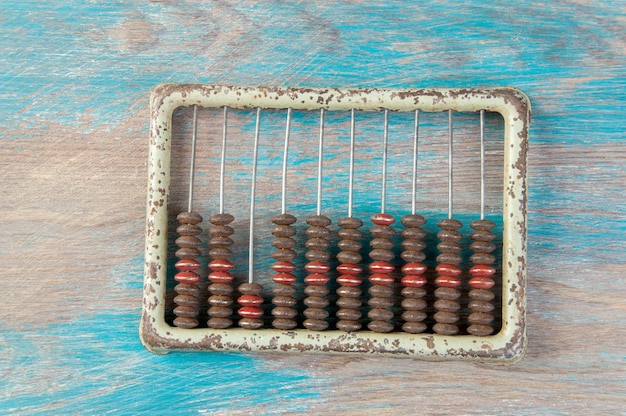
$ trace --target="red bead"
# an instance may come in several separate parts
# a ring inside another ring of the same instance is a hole
[[[209,280],[214,283],[229,283],[233,280],[233,276],[230,273],[226,272],[218,271],[214,271],[216,272],[211,272],[208,277]]]
[[[240,305],[250,307],[250,306],[257,307],[263,303],[263,299],[260,296],[256,295],[241,295],[237,300]]]
[[[371,218],[371,222],[377,225],[384,225],[388,226],[394,223],[395,222],[395,218],[391,215],[382,213],[377,213],[379,214],[374,214]]]
[[[487,290],[492,288],[495,284],[494,280],[488,277],[481,276],[477,276],[470,279],[469,282],[470,287],[474,288],[475,289],[483,289]]]
[[[200,280],[200,276],[193,272],[189,271],[184,271],[177,273],[174,277],[175,280],[180,283],[190,284],[194,284],[199,282]]]
[[[345,264],[341,264],[337,267],[337,271],[344,275],[356,275],[361,273],[363,269],[359,266],[354,264],[347,263],[343,263]]]
[[[316,286],[320,286],[324,285],[329,281],[329,277],[327,275],[323,274],[316,273],[312,273],[305,277],[304,282],[310,285]]]
[[[331,267],[327,264],[323,262],[316,261],[312,261],[305,265],[305,269],[310,273],[325,273],[329,271]]]
[[[361,278],[354,275],[340,275],[337,279],[337,281],[340,285],[345,286],[359,286],[362,282]]]
[[[369,277],[369,281],[373,284],[376,285],[387,286],[391,285],[394,281],[394,278],[388,274],[380,273],[376,273],[378,274],[373,274]]]
[[[240,308],[237,313],[242,317],[245,318],[253,319],[257,319],[263,316],[263,312],[260,308],[256,307],[247,306]]]
[[[440,276],[435,279],[435,282],[438,286],[443,287],[447,287],[452,288],[457,287],[461,284],[461,280],[456,277],[452,276]]]
[[[214,271],[219,272],[226,272],[231,270],[234,268],[234,264],[231,262],[227,260],[223,259],[215,259],[209,263],[209,268]]]
[[[457,266],[452,264],[440,264],[436,266],[436,271],[441,275],[455,277],[460,275],[462,271],[460,267]]]
[[[273,276],[273,281],[280,284],[289,285],[293,284],[296,280],[296,276],[290,273],[279,273]]]
[[[374,273],[391,273],[395,270],[395,266],[388,262],[382,261],[375,261],[370,264],[369,269]]]
[[[475,277],[489,277],[493,275],[496,271],[495,267],[488,265],[474,265],[470,270],[470,274]]]
[[[292,263],[288,261],[278,261],[271,266],[272,270],[278,273],[289,273],[293,272],[296,268],[296,266]]]
[[[408,275],[403,277],[401,281],[404,286],[409,287],[419,287],[423,286],[427,283],[427,279],[423,276],[419,275]]]
[[[403,273],[407,275],[420,275],[424,273],[427,269],[427,266],[421,263],[409,263],[402,267],[402,269]]]
[[[175,265],[175,266],[178,270],[185,271],[194,271],[199,269],[200,267],[200,263],[193,259],[182,259],[178,261],[177,261]]]

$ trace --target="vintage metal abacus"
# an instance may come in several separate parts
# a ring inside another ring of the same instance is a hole
[[[436,359],[456,358],[489,361],[516,361],[523,354],[525,343],[526,224],[526,161],[530,107],[528,99],[516,88],[423,90],[272,88],[162,84],[152,92],[144,293],[140,339],[149,350],[160,353],[172,350],[314,352],[379,354]],[[209,226],[203,226],[201,213],[208,218]]]

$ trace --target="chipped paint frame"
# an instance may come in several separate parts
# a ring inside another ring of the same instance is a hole
[[[145,252],[145,270],[140,337],[143,344],[150,352],[163,353],[174,350],[239,351],[265,351],[380,354],[437,360],[450,359],[464,359],[508,363],[515,362],[523,356],[526,345],[526,311],[527,186],[526,181],[530,101],[520,90],[510,88],[470,89],[357,89],[244,87],[200,85],[160,84],[153,89],[150,100],[149,175],[146,221]],[[273,329],[248,330],[239,328],[221,329],[202,328],[186,329],[170,326],[165,320],[165,294],[167,270],[167,238],[172,114],[177,107],[193,105],[211,107],[252,108],[310,110],[351,110],[377,111],[381,110],[438,112],[450,110],[468,112],[483,110],[500,113],[504,121],[504,170],[502,260],[502,327],[498,333],[483,337],[468,335],[411,334],[402,332],[380,333],[361,331],[350,333],[337,330],[315,331],[300,329],[285,331]]]

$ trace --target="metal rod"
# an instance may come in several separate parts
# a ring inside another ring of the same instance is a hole
[[[254,277],[254,218],[255,204],[256,182],[258,151],[261,109],[257,107],[256,119],[256,123],[254,139],[253,165],[252,170],[251,198],[250,207],[249,241],[249,252],[248,269],[249,271],[248,282],[252,284]]]
[[[484,110],[480,110],[480,141],[481,163],[481,179],[480,190],[481,194],[480,198],[480,219],[483,220],[484,219],[485,205],[485,155],[484,132]]]
[[[352,218],[353,200],[353,190],[354,168],[355,132],[355,110],[351,109],[350,139],[350,150],[349,173],[349,177],[348,200],[348,217]]]
[[[320,108],[320,128],[319,141],[318,164],[317,192],[317,206],[316,215],[320,216],[321,214],[322,195],[323,157],[324,126],[324,120],[325,112],[324,108]]]
[[[219,212],[221,215],[224,211],[224,190],[225,168],[226,140],[227,134],[227,121],[228,107],[225,105],[223,115],[223,127],[222,146],[221,150],[220,171],[220,178],[219,201]]]
[[[419,116],[419,110],[415,110],[415,115],[413,145],[413,155],[412,178],[412,191],[411,212],[412,216],[416,214],[417,190],[417,174],[418,156]]]
[[[194,180],[195,166],[196,137],[197,135],[197,106],[194,105],[193,110],[192,142],[191,161],[189,183],[188,208],[188,212],[192,212]]]
[[[284,144],[283,164],[282,171],[282,182],[281,213],[284,214],[286,213],[286,197],[287,175],[288,149],[289,145],[290,128],[292,109],[288,107],[287,112],[287,116],[285,137]]]
[[[453,123],[452,110],[448,110],[448,175],[448,218],[451,219],[453,211]]]
[[[385,213],[386,203],[386,181],[387,161],[388,127],[388,111],[386,108],[384,111],[384,119],[383,142],[382,169],[381,199],[381,213]]]

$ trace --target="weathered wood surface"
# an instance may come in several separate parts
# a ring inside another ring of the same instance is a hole
[[[0,15],[0,176],[0,250],[3,317],[0,332],[1,413],[13,414],[48,413],[137,413],[296,414],[613,414],[626,412],[626,284],[624,196],[626,149],[626,4],[622,1],[541,3],[522,1],[496,7],[487,1],[465,6],[452,2],[395,2],[385,6],[351,3],[216,2],[212,3],[132,2],[123,5],[73,1],[58,3],[9,1]],[[144,350],[137,335],[141,299],[149,89],[163,81],[301,86],[388,87],[489,86],[513,85],[528,93],[533,103],[529,174],[528,351],[521,363],[507,367],[455,362],[434,363],[401,359],[301,355],[255,355],[176,353],[158,357]]]

